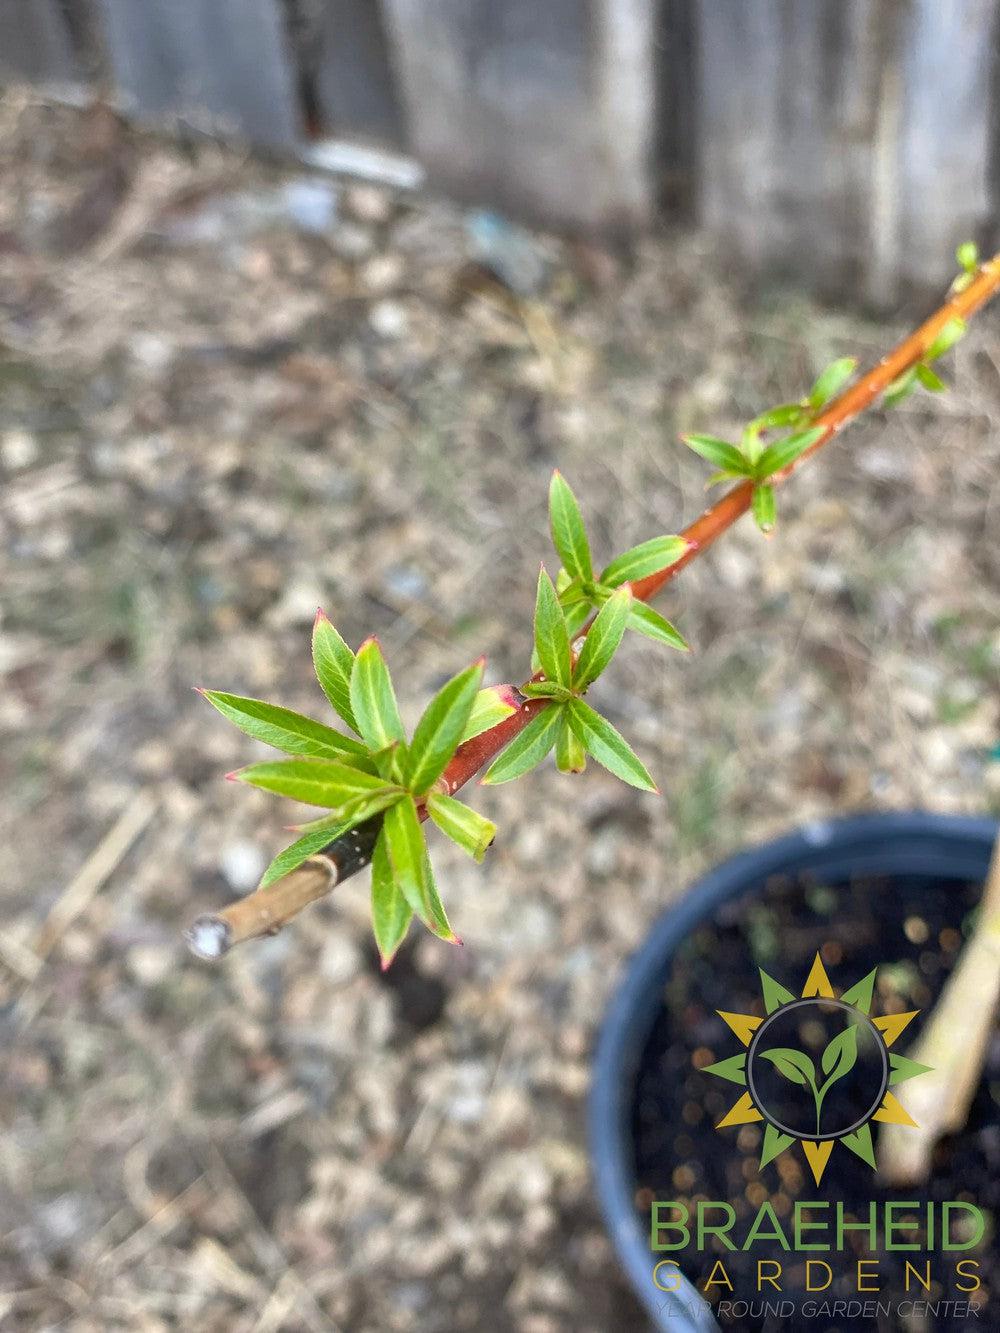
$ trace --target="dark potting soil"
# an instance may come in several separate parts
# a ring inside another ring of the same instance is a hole
[[[975,1203],[987,1217],[986,1234],[974,1249],[958,1252],[869,1250],[863,1236],[843,1252],[803,1254],[784,1252],[777,1242],[757,1243],[749,1251],[729,1251],[718,1238],[701,1254],[691,1245],[671,1255],[701,1291],[718,1258],[734,1290],[721,1285],[705,1293],[718,1310],[720,1301],[752,1301],[755,1312],[719,1316],[724,1327],[756,1333],[802,1327],[819,1330],[876,1329],[883,1333],[1000,1327],[1000,1258],[996,1228],[1000,1215],[1000,1036],[994,1032],[966,1129],[938,1145],[927,1184],[885,1189],[870,1166],[837,1141],[818,1186],[798,1142],[761,1170],[759,1160],[764,1127],[760,1122],[719,1130],[714,1128],[746,1089],[701,1070],[745,1049],[716,1011],[764,1016],[759,967],[799,997],[818,951],[837,995],[878,967],[871,1017],[922,1009],[893,1046],[893,1053],[906,1054],[953,968],[974,922],[981,884],[924,878],[862,879],[843,885],[776,876],[761,891],[728,904],[687,938],[675,957],[664,986],[664,1001],[644,1051],[635,1088],[632,1119],[638,1208],[648,1226],[653,1200],[682,1202],[694,1217],[697,1200],[728,1201],[735,1210],[737,1245],[765,1200],[789,1231],[796,1200],[828,1201],[827,1219],[839,1200],[853,1220],[867,1221],[873,1200],[881,1217],[883,1201],[910,1200],[916,1206],[899,1214],[921,1224],[904,1238],[923,1242],[927,1203],[954,1200]],[[874,1301],[892,1308],[871,1318],[802,1316],[804,1302]],[[851,1098],[859,1117],[871,1108],[871,1089],[845,1078],[838,1113],[850,1125]],[[805,1291],[805,1259],[824,1259],[833,1269],[833,1283],[823,1292]],[[757,1263],[763,1258],[781,1263],[781,1295],[767,1284],[757,1292]],[[806,1024],[817,1016],[804,1006],[798,1032],[780,1042],[807,1050],[818,1041]],[[931,1259],[931,1291],[904,1281],[906,1259],[922,1274]],[[968,1268],[956,1273],[957,1261],[978,1260],[981,1289],[969,1293]],[[876,1258],[864,1281],[879,1291],[858,1293],[857,1259]],[[947,1301],[977,1302],[979,1317],[946,1311]],[[801,1109],[792,1103],[802,1091],[787,1081],[789,1126]],[[938,1303],[938,1313],[912,1313],[907,1301]],[[795,1303],[792,1319],[772,1312],[781,1299]],[[905,1108],[908,1083],[892,1088]]]

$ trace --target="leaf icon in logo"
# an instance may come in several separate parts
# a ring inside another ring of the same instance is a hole
[[[794,1083],[812,1088],[815,1094],[816,1080],[816,1071],[812,1060],[807,1054],[793,1048],[774,1048],[759,1053],[760,1058],[771,1061],[775,1067],[785,1078]]]
[[[824,1092],[831,1085],[848,1074],[857,1061],[858,1052],[857,1048],[858,1032],[857,1027],[852,1024],[831,1039],[822,1053],[821,1062],[823,1073],[827,1075],[822,1088]]]

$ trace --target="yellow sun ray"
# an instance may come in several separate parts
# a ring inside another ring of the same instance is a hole
[[[831,1154],[833,1146],[833,1140],[817,1141],[802,1140],[802,1147],[814,1177],[816,1184],[819,1185],[824,1171]]]
[[[872,1117],[873,1120],[891,1124],[897,1124],[915,1128],[919,1127],[895,1096],[887,1091],[879,1108]]]
[[[757,1110],[752,1101],[749,1093],[744,1093],[727,1114],[716,1126],[717,1129],[756,1122],[763,1120],[763,1115]]]
[[[886,1047],[891,1047],[919,1011],[915,1010],[900,1014],[886,1015],[872,1020],[874,1026],[882,1032]]]
[[[834,991],[818,951],[802,991],[802,999],[817,996],[824,998],[834,998]]]
[[[753,1033],[763,1021],[760,1017],[723,1011],[716,1011],[745,1047],[749,1045]]]

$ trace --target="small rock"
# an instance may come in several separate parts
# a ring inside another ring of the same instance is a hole
[[[385,254],[372,257],[362,268],[360,274],[361,281],[365,288],[374,294],[383,294],[396,288],[401,283],[405,269],[401,258],[394,254]]]
[[[324,945],[320,956],[319,967],[323,976],[334,985],[342,984],[350,980],[360,972],[362,960],[359,950],[350,938],[340,933],[334,933],[329,936]]]
[[[314,234],[324,234],[330,231],[336,219],[337,209],[337,187],[331,180],[321,177],[305,177],[287,183],[284,189],[284,200],[289,216],[302,231]]]
[[[477,210],[469,215],[466,221],[466,231],[470,257],[491,273],[514,293],[521,296],[537,295],[547,276],[547,263],[535,238],[527,231],[511,223],[498,214],[484,210]]]
[[[373,306],[369,314],[370,325],[379,336],[389,339],[396,339],[401,337],[407,332],[408,320],[404,307],[397,302],[386,299],[378,302]]]
[[[391,595],[405,601],[414,601],[423,598],[428,592],[427,581],[419,569],[412,566],[395,566],[386,571],[384,581],[386,588]]]
[[[324,602],[324,591],[312,576],[304,573],[300,576],[293,578],[284,588],[280,597],[268,610],[265,618],[269,625],[278,628],[288,628],[295,625],[311,623],[315,616],[317,607]]]
[[[28,467],[37,460],[39,451],[36,437],[25,430],[13,429],[5,431],[0,442],[0,455],[5,466],[11,470],[15,470]]]
[[[138,331],[131,336],[128,343],[128,350],[135,362],[144,369],[152,373],[160,372],[168,366],[172,358],[172,349],[167,341],[158,335],[147,331]]]
[[[536,823],[525,823],[516,836],[515,852],[519,860],[526,865],[536,864],[541,860],[546,849],[547,840],[545,831]]]
[[[391,218],[394,206],[392,194],[376,186],[359,184],[350,187],[345,193],[345,206],[347,211],[360,221],[371,224],[385,223]]]
[[[591,837],[586,856],[587,867],[592,874],[604,878],[612,872],[615,866],[622,837],[620,829],[611,827],[599,830]]]
[[[219,860],[221,872],[234,893],[241,895],[251,892],[259,882],[266,865],[264,854],[256,844],[245,840],[229,843],[222,851]]]
[[[38,1218],[45,1235],[49,1252],[58,1251],[77,1242],[83,1231],[92,1224],[92,1205],[85,1195],[65,1193],[38,1207]]]
[[[333,250],[342,258],[349,261],[359,261],[368,258],[374,249],[374,239],[368,228],[346,220],[340,224],[331,238]]]
[[[175,948],[171,945],[135,945],[127,951],[127,960],[129,971],[143,987],[152,987],[162,982],[176,966],[177,956]]]

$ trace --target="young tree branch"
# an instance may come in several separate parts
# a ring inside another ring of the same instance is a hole
[[[263,891],[259,890],[216,914],[200,916],[186,934],[189,945],[200,957],[216,959],[239,941],[274,932],[309,904],[369,863],[382,818],[378,814]],[[922,363],[942,331],[955,319],[966,320],[989,301],[1000,287],[1000,253],[979,266],[978,271],[925,322],[821,412],[812,424],[824,433],[791,464],[769,478],[771,485],[781,484],[808,457],[816,453],[846,425],[870,407],[899,377]],[[687,565],[706,550],[751,507],[754,483],[742,480],[705,511],[681,534],[689,544],[686,553],[666,568],[631,583],[632,596],[646,602]],[[458,791],[517,735],[547,702],[540,699],[526,699],[512,686],[508,686],[518,711],[499,724],[459,747],[445,770],[442,783],[450,795]]]

